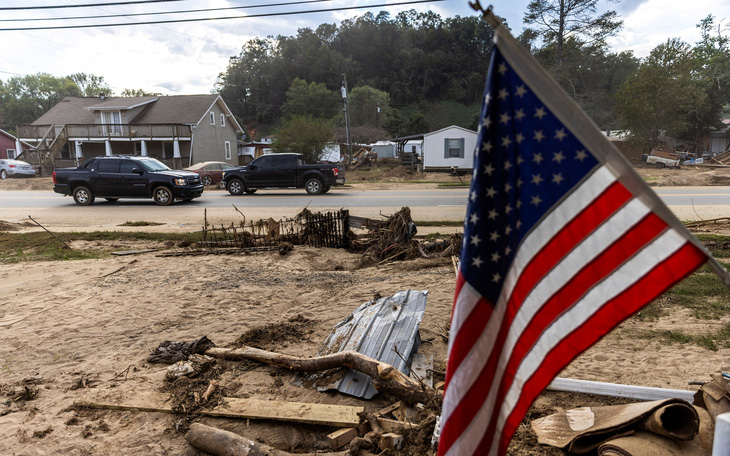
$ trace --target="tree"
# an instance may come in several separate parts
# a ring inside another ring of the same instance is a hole
[[[353,88],[348,97],[350,121],[352,126],[368,126],[377,127],[383,124],[384,118],[384,114],[390,110],[390,97],[388,93],[369,86],[360,86]]]
[[[289,152],[303,154],[307,163],[313,163],[317,161],[321,155],[327,143],[333,140],[333,131],[326,121],[310,116],[295,115],[284,121],[280,128],[277,129],[275,133],[276,138],[272,144],[272,150],[276,153],[282,153]]]
[[[648,149],[658,145],[660,136],[665,135],[681,138],[690,126],[690,119],[707,104],[708,100],[703,81],[696,77],[697,60],[689,45],[677,39],[672,39],[656,47],[642,63],[638,71],[623,84],[617,94],[617,107],[623,122],[623,127],[630,132],[631,141]]]
[[[590,44],[604,44],[606,38],[616,34],[622,26],[622,21],[618,20],[616,11],[608,11],[600,15],[596,13],[598,0],[531,0],[522,22],[537,26],[537,34],[541,37],[544,44],[555,43],[555,62],[561,63],[563,58],[563,45],[568,38],[574,38]],[[533,33],[523,33],[523,39],[529,40]]]
[[[111,88],[105,81],[103,76],[98,76],[93,74],[79,73],[75,73],[67,77],[70,79],[78,86],[83,96],[88,97],[97,97],[103,94],[110,96],[114,94]]]
[[[122,97],[134,97],[157,96],[161,96],[161,93],[152,92],[148,92],[143,89],[133,89],[125,88],[120,95]]]
[[[74,81],[68,77],[55,77],[46,73],[37,73],[39,74],[13,77],[4,83],[0,82],[0,109],[3,113],[4,123],[11,125],[29,124],[35,120],[67,96],[81,96],[82,92]]]
[[[308,83],[302,79],[296,78],[292,83],[289,89],[286,93],[286,100],[282,106],[282,112],[287,117],[308,115],[319,118],[331,118],[339,114],[342,110],[339,94],[329,89],[322,83]]]
[[[429,132],[430,128],[429,122],[424,114],[420,111],[416,111],[409,116],[406,122],[406,128],[405,135],[410,135],[421,134]]]

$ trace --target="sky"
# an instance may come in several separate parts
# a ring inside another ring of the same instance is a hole
[[[42,72],[59,77],[77,73],[101,75],[117,95],[126,88],[171,95],[211,93],[219,74],[225,71],[230,57],[238,55],[243,44],[251,38],[282,35],[295,36],[299,28],[314,28],[323,23],[340,24],[343,20],[371,12],[388,11],[392,17],[406,9],[433,10],[443,18],[476,15],[466,0],[454,0],[408,5],[392,5],[406,0],[172,0],[146,4],[101,6],[100,3],[123,2],[132,0],[3,0],[0,4],[0,79]],[[693,45],[700,37],[696,24],[710,13],[730,25],[730,0],[692,0],[690,7],[685,0],[599,0],[599,13],[613,8],[625,22],[621,33],[608,42],[614,51],[632,50],[637,57],[645,57],[656,46],[675,36]],[[245,16],[288,11],[292,12],[353,7],[365,8],[340,11],[180,23],[54,30],[6,31],[1,29],[80,24],[178,19],[198,17]],[[494,13],[505,18],[515,36],[523,30],[522,20],[529,0],[492,0]],[[249,6],[266,6],[253,8],[186,14],[125,17],[102,19],[16,21],[20,19],[62,18],[72,16],[90,16]],[[96,6],[58,9],[6,10],[1,8],[91,4]],[[309,3],[270,6],[275,3],[291,3],[297,1]],[[491,3],[482,0],[483,7]]]

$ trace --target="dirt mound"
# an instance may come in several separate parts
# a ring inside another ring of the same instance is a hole
[[[0,190],[52,190],[53,186],[53,182],[51,177],[38,177],[34,178],[11,178],[0,180]]]
[[[8,222],[0,219],[0,231],[19,231],[26,227],[32,227],[37,226],[31,222],[26,222],[18,223]]]

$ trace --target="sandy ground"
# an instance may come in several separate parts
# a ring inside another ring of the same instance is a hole
[[[302,334],[270,340],[268,348],[292,355],[312,357],[335,325],[376,294],[387,296],[406,289],[429,290],[428,305],[421,327],[421,353],[434,356],[436,370],[441,369],[447,350],[445,339],[456,280],[450,261],[423,259],[358,269],[359,255],[340,250],[297,247],[285,257],[273,252],[242,255],[161,257],[153,253],[87,261],[4,264],[0,269],[0,373],[0,454],[5,455],[192,455],[199,454],[185,442],[180,416],[157,413],[85,409],[74,406],[84,400],[119,402],[170,389],[165,366],[146,362],[147,355],[164,340],[189,341],[206,335],[220,346],[231,346],[244,332],[267,324],[285,325],[299,315],[305,322]],[[634,335],[643,329],[677,329],[704,332],[728,323],[728,316],[716,321],[696,321],[685,312],[674,311],[654,322],[631,318],[571,364],[560,376],[589,380],[688,390],[688,380],[707,380],[710,373],[730,370],[730,349],[711,351],[691,345],[666,345],[657,340],[637,339]],[[376,411],[395,400],[381,395],[369,402],[333,393],[321,393],[290,384],[291,373],[268,366],[219,362],[221,390],[229,397],[363,406]],[[197,418],[201,422],[231,431],[290,452],[325,450],[322,439],[333,427],[215,418]],[[586,398],[545,393],[534,406],[543,414],[561,407],[586,405]],[[519,431],[510,453],[524,455],[561,454],[537,445],[526,427]],[[118,250],[144,248],[144,244],[116,244]]]

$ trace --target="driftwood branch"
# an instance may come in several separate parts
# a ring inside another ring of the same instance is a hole
[[[410,404],[421,403],[427,403],[435,399],[441,403],[443,392],[416,382],[389,364],[381,362],[354,351],[345,351],[314,358],[303,358],[270,352],[250,347],[244,347],[240,349],[228,349],[215,347],[206,351],[205,355],[228,360],[250,360],[286,368],[296,372],[316,372],[339,368],[350,368],[370,376],[374,387],[379,391],[389,393]]]
[[[185,437],[189,444],[202,451],[217,456],[292,456],[293,454],[288,452],[282,451],[248,439],[231,432],[218,429],[198,423],[193,423]],[[297,456],[345,456],[349,453],[345,451],[341,452],[319,453],[297,453]]]

